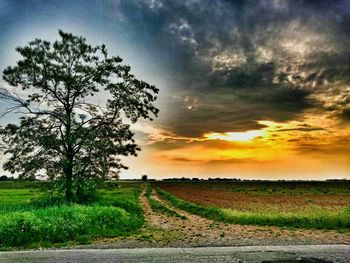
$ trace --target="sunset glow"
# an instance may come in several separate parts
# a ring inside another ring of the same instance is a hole
[[[254,138],[263,136],[264,132],[260,130],[251,130],[253,131],[237,132],[215,133],[205,133],[203,137],[210,140],[218,140],[231,141],[244,142],[248,142],[254,139]]]

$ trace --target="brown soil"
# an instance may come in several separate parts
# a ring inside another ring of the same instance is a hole
[[[313,230],[293,230],[276,227],[264,227],[237,225],[221,223],[200,217],[175,208],[155,194],[151,197],[188,219],[183,219],[166,215],[162,213],[152,211],[146,198],[142,195],[141,200],[144,208],[147,221],[154,234],[151,238],[152,242],[162,246],[223,246],[246,245],[276,245],[299,244],[350,244],[350,235],[339,233],[335,231]]]
[[[160,212],[156,212],[152,210],[144,194],[140,195],[140,200],[145,212],[146,224],[139,234],[126,238],[110,238],[98,239],[92,245],[75,246],[79,248],[124,248],[147,247],[178,247],[221,246],[237,246],[260,245],[299,245],[322,244],[345,244],[350,245],[350,235],[328,230],[304,230],[298,229],[294,230],[270,226],[266,227],[243,225],[228,224],[216,222],[186,212],[175,208],[169,203],[158,196],[153,192],[152,197],[180,215],[186,217],[186,219],[170,216]]]
[[[267,209],[274,209],[279,211],[288,212],[302,211],[319,207],[325,210],[334,211],[344,208],[346,206],[350,205],[350,195],[339,194],[329,195],[318,195],[314,194],[296,195],[281,195],[277,194],[269,195],[259,195],[249,194],[230,192],[224,189],[211,189],[203,186],[199,187],[185,185],[167,184],[159,186],[163,189],[175,195],[180,198],[191,202],[208,206],[216,206],[226,208],[233,208],[242,211],[257,211]]]

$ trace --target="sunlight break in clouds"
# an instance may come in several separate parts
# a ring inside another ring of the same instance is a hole
[[[260,137],[264,135],[264,132],[261,130],[250,130],[252,131],[239,132],[235,132],[217,133],[207,133],[202,136],[205,138],[211,140],[220,140],[231,141],[244,142],[248,142],[257,137]]]

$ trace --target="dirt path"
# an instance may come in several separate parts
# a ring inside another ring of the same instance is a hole
[[[293,230],[276,227],[270,227],[248,226],[220,223],[197,216],[175,208],[155,194],[154,191],[151,197],[170,209],[187,218],[186,220],[179,218],[166,215],[167,214],[152,211],[147,199],[143,194],[140,198],[145,211],[145,215],[148,223],[148,228],[152,230],[155,234],[149,238],[161,245],[174,246],[226,246],[249,245],[280,245],[303,244],[350,244],[350,236],[347,234],[339,233],[335,231],[323,230]]]
[[[97,239],[92,244],[71,246],[74,248],[97,248],[101,249],[108,248],[131,248],[154,247],[212,247],[241,246],[271,246],[334,244],[350,244],[350,235],[328,230],[305,230],[296,229],[294,230],[268,226],[268,227],[228,224],[216,222],[197,216],[175,208],[166,201],[161,198],[153,192],[152,197],[168,208],[187,218],[183,219],[165,214],[165,213],[153,211],[148,201],[143,192],[140,197],[140,201],[143,207],[146,219],[146,223],[139,233],[133,236],[125,238],[118,237]]]

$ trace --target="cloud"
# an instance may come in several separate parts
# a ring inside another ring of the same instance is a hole
[[[280,129],[276,130],[276,132],[280,132],[295,131],[303,132],[318,131],[325,131],[325,129],[324,128],[316,127],[299,127],[297,128],[292,128]]]
[[[347,109],[343,109],[341,113],[341,118],[345,121],[349,122],[350,120],[350,108],[345,108]]]
[[[180,136],[191,137],[200,137],[207,132],[228,132],[254,130],[266,127],[266,126],[257,122],[263,120],[285,121],[296,118],[303,110],[312,106],[315,102],[307,98],[308,92],[287,87],[279,86],[271,86],[269,87],[250,88],[239,91],[235,91],[231,89],[220,89],[219,92],[215,89],[190,91],[174,93],[177,96],[169,96],[168,101],[168,109],[164,109],[159,121],[165,125],[175,133]]]
[[[183,157],[175,157],[161,156],[168,161],[175,162],[188,163],[199,162],[203,162],[200,160],[195,160]]]
[[[252,158],[227,158],[219,159],[207,160],[203,160],[192,158],[179,157],[175,157],[163,155],[164,156],[161,156],[164,160],[172,162],[185,163],[199,163],[202,165],[221,165],[240,164],[238,165],[245,164],[250,164],[254,163],[256,164],[273,163],[277,161],[265,161],[259,160]]]
[[[280,0],[240,1],[216,0],[193,0],[181,1],[143,0],[141,1],[122,2],[125,10],[130,10],[124,6],[129,5],[138,10],[140,16],[131,15],[127,24],[137,28],[136,32],[147,38],[162,55],[162,59],[168,66],[170,88],[164,103],[167,107],[162,109],[161,124],[178,136],[191,137],[199,137],[205,132],[211,131],[216,132],[242,131],[263,128],[256,120],[263,119],[280,122],[299,118],[306,111],[310,109],[321,112],[336,107],[333,118],[346,119],[346,104],[339,105],[340,97],[350,98],[348,88],[342,88],[348,81],[346,70],[349,51],[348,46],[350,35],[348,15],[349,5],[348,1],[302,1]]]

